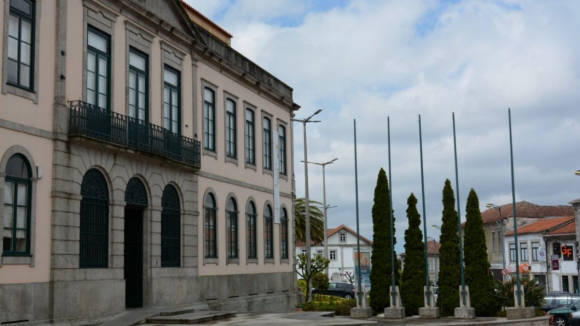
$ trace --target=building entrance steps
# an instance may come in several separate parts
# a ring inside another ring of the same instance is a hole
[[[146,322],[154,324],[196,324],[203,323],[225,319],[232,318],[236,316],[237,312],[233,311],[199,311],[195,312],[183,314],[163,315],[147,318]]]

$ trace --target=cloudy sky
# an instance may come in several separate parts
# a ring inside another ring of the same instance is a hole
[[[403,252],[404,231],[407,227],[406,200],[412,192],[417,196],[422,217],[422,207],[418,115],[422,124],[427,226],[441,223],[441,195],[446,177],[450,179],[457,194],[454,166],[452,113],[455,112],[461,212],[463,222],[468,191],[473,187],[478,194],[482,212],[486,203],[507,204],[512,202],[508,111],[511,107],[514,154],[516,199],[543,205],[564,205],[580,196],[580,178],[573,174],[580,166],[580,32],[580,1],[534,1],[530,0],[462,1],[407,0],[403,1],[341,0],[186,0],[194,7],[233,35],[232,47],[294,88],[294,101],[302,106],[295,117],[304,119],[319,109],[324,110],[316,117],[323,122],[308,125],[308,160],[315,162],[338,161],[326,167],[327,204],[339,206],[328,211],[329,228],[343,224],[356,229],[353,120],[357,123],[359,205],[361,234],[372,239],[372,209],[374,189],[380,167],[388,172],[387,117],[391,123],[392,188],[398,241],[397,252]],[[295,123],[294,142],[297,196],[304,196],[303,140],[302,125]],[[310,198],[322,202],[322,168],[311,164],[309,168]],[[439,230],[428,226],[428,236],[439,239]]]

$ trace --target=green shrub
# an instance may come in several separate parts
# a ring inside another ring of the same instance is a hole
[[[526,306],[541,307],[544,303],[544,286],[538,283],[538,281],[534,278],[530,278],[529,274],[525,273],[520,276],[520,286],[524,292],[524,300]],[[504,307],[514,307],[514,287],[517,281],[515,276],[510,278],[510,280],[504,282],[496,281],[495,285],[496,293],[496,297],[499,304]]]
[[[304,294],[305,296],[306,294],[307,282],[303,279],[299,279],[297,282],[298,286],[302,291]]]
[[[320,293],[324,293],[327,289],[328,290],[329,285],[329,281],[328,276],[324,273],[318,273],[313,277],[312,281],[312,285],[313,287],[318,289]]]
[[[336,315],[349,316],[350,314],[350,309],[354,307],[356,307],[356,300],[354,299],[345,299],[344,301],[340,302],[337,303],[334,307],[334,311]]]

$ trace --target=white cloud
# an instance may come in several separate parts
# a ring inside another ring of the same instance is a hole
[[[505,204],[511,202],[510,159],[507,108],[512,107],[512,118],[516,191],[517,199],[542,204],[561,205],[579,197],[580,181],[572,172],[580,167],[577,157],[580,120],[576,106],[580,98],[580,3],[567,1],[480,1],[470,0],[453,3],[433,1],[353,1],[344,6],[322,10],[308,1],[260,1],[256,0],[216,4],[206,14],[234,34],[233,47],[294,88],[294,100],[303,107],[296,116],[306,116],[318,109],[324,110],[319,116],[323,123],[308,125],[309,159],[315,161],[339,160],[326,168],[327,203],[340,206],[329,211],[329,226],[343,224],[355,228],[353,119],[357,120],[359,198],[362,235],[372,238],[371,210],[377,175],[381,167],[388,169],[386,119],[391,118],[392,183],[394,207],[397,220],[398,252],[402,251],[407,196],[413,191],[419,200],[419,211],[423,215],[419,158],[418,115],[422,118],[425,190],[428,225],[440,223],[442,189],[446,178],[451,179],[456,194],[451,116],[455,111],[461,207],[463,215],[469,189],[474,188],[478,193],[482,210],[486,203]],[[302,126],[295,124],[295,167],[297,195],[304,195]],[[322,201],[322,169],[309,168],[310,197]],[[437,230],[429,228],[429,235],[437,234]]]

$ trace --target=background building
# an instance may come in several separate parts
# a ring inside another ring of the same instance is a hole
[[[291,118],[298,107],[292,100],[292,89],[229,46],[229,34],[180,1],[124,0],[11,0],[3,3],[0,27],[4,41],[0,106],[0,211],[3,234],[0,264],[0,323],[16,321],[70,321],[106,318],[132,307],[177,306],[200,304],[216,309],[281,311],[295,306],[295,277],[291,244],[293,232],[293,133]]]

